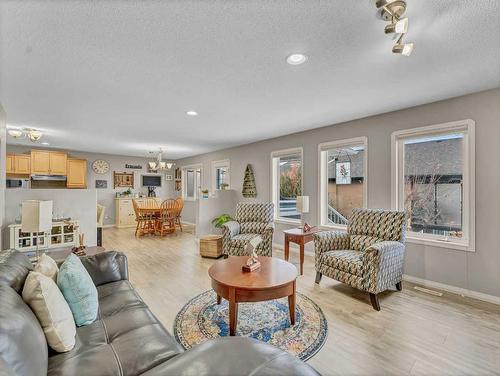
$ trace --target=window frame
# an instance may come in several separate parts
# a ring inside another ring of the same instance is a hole
[[[301,224],[301,219],[291,219],[283,217],[279,217],[278,212],[279,214],[279,168],[276,168],[275,161],[276,158],[292,155],[299,153],[300,154],[301,168],[301,190],[304,195],[304,183],[304,167],[303,146],[273,151],[272,151],[270,155],[271,195],[272,201],[274,205],[274,211],[273,218],[276,223],[289,224],[295,225],[297,224]]]
[[[202,164],[195,164],[191,165],[181,166],[181,186],[182,190],[181,192],[182,198],[186,201],[195,201],[199,199],[200,193],[199,191],[201,188],[203,177],[203,168]],[[188,170],[195,170],[195,178],[194,196],[186,196],[187,191],[186,184],[187,186],[186,171]],[[197,179],[196,176],[196,170],[200,170],[200,187],[196,186]]]
[[[328,216],[328,212],[325,205],[328,201],[327,181],[328,177],[327,152],[331,149],[341,147],[348,147],[362,144],[364,148],[363,169],[363,208],[368,208],[368,202],[368,138],[365,136],[361,136],[347,139],[343,139],[325,142],[318,144],[318,219],[319,227],[325,229],[346,230],[348,225],[334,224],[328,224],[327,218]]]
[[[436,235],[411,232],[407,230],[407,241],[412,243],[447,248],[463,251],[475,252],[475,122],[470,119],[456,121],[408,129],[393,132],[391,136],[391,207],[398,211],[401,207],[401,201],[404,197],[404,184],[400,181],[404,174],[404,141],[413,138],[446,134],[451,133],[463,133],[463,143],[462,147],[463,157],[463,238],[459,239]]]
[[[216,190],[221,190],[216,188],[217,182],[217,170],[218,168],[227,167],[227,178],[228,182],[227,183],[229,184],[227,189],[231,189],[231,174],[230,161],[229,159],[225,159],[223,160],[218,160],[212,161],[212,192],[214,195]]]

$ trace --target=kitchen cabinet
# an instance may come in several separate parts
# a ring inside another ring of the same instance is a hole
[[[67,175],[67,153],[38,150],[31,150],[31,174],[44,175]]]
[[[15,156],[11,154],[7,154],[6,157],[6,174],[13,174],[15,170],[15,164],[14,166]]]
[[[6,157],[6,174],[28,175],[31,173],[30,164],[30,155],[12,154],[8,154]]]
[[[87,166],[87,161],[83,159],[79,159],[67,158],[67,188],[86,188]]]

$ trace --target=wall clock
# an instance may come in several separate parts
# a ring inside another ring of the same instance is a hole
[[[100,174],[104,174],[108,172],[110,167],[108,162],[104,160],[97,160],[92,163],[92,168],[95,173]]]

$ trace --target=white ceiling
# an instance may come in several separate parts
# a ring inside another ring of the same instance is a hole
[[[79,150],[142,156],[162,145],[168,158],[177,158],[336,123],[500,86],[500,0],[409,0],[410,29],[407,40],[415,42],[414,54],[408,58],[392,54],[391,49],[394,40],[382,32],[386,23],[376,18],[375,0],[284,1],[251,0],[105,1],[1,1],[1,52],[0,101],[6,110],[8,125],[40,127],[51,146]],[[302,51],[309,56],[308,62],[300,67],[285,64],[286,55]],[[198,117],[187,117],[185,112],[192,109],[200,112]]]

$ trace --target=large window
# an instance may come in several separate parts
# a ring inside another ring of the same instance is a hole
[[[197,166],[187,166],[182,168],[182,195],[185,200],[190,201],[195,200],[199,197],[201,188],[202,176],[202,170],[200,166],[196,165]]]
[[[223,160],[219,161],[212,161],[212,191],[223,189],[230,189],[230,164],[229,160]]]
[[[319,145],[320,174],[319,178],[320,192],[320,222],[322,226],[345,227],[352,213],[352,209],[366,207],[367,187],[366,171],[367,157],[367,141],[365,137],[324,143]]]
[[[473,145],[474,131],[474,123],[469,120],[397,132],[393,134],[393,163],[394,175],[393,204],[396,208],[405,210],[408,215],[407,230],[411,239],[434,242],[449,243],[471,249],[473,237],[474,183],[474,149]]]
[[[302,148],[291,149],[273,152],[271,155],[272,167],[272,195],[275,208],[275,218],[279,220],[295,222],[300,222],[300,214],[297,210],[296,205],[296,197],[302,195]]]

